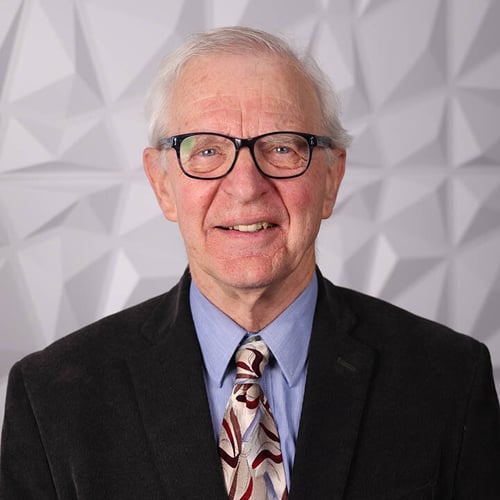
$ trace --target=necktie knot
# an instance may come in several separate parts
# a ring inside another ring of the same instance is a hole
[[[235,355],[236,369],[236,384],[255,383],[260,379],[265,368],[269,360],[269,350],[264,342],[259,337],[255,337],[246,343],[240,346]]]

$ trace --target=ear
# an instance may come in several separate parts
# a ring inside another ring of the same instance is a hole
[[[334,157],[332,162],[327,167],[325,187],[325,195],[324,197],[322,215],[323,219],[329,218],[332,213],[334,207],[341,182],[345,172],[346,154],[345,150],[336,149],[334,152]]]
[[[156,196],[157,200],[164,215],[168,220],[176,222],[178,220],[176,202],[171,180],[168,172],[166,166],[161,164],[161,151],[149,147],[144,150],[143,155],[143,163],[145,172]]]

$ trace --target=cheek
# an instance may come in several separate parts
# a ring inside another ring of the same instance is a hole
[[[196,180],[187,180],[189,181],[178,185],[175,193],[177,204],[178,221],[181,231],[185,236],[189,235],[184,233],[202,230],[207,213],[209,210],[214,196],[213,191],[208,185],[200,185],[199,183],[204,181],[199,181],[195,184]]]
[[[291,196],[293,196],[295,206],[297,211],[300,211],[304,217],[317,217],[321,209],[325,195],[325,179],[319,175],[312,175],[308,177],[305,176],[297,178],[297,180],[302,180],[302,184],[299,184],[296,189],[291,192]]]
[[[296,189],[294,204],[295,212],[291,217],[295,222],[294,226],[297,239],[303,239],[303,244],[309,244],[317,237],[322,221],[325,217],[325,205],[327,197],[327,184],[326,165],[316,164],[314,169],[305,174],[311,174],[309,177],[303,176],[304,183],[301,185],[301,189]]]

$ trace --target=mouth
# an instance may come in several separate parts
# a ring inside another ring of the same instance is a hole
[[[264,221],[251,224],[240,224],[232,226],[217,226],[221,229],[226,230],[231,230],[248,233],[254,233],[277,226],[275,224]]]

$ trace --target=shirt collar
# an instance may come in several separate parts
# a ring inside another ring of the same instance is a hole
[[[317,296],[317,278],[315,274],[311,282],[292,304],[272,322],[258,333],[265,342],[273,354],[289,386],[293,386],[297,381],[306,362]],[[190,289],[190,304],[194,323],[208,376],[221,386],[231,360],[239,344],[248,333],[214,305],[201,293],[193,280]]]

